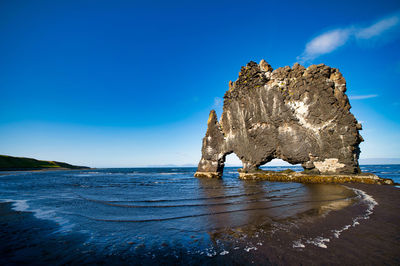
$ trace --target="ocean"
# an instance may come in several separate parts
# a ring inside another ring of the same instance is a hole
[[[292,249],[303,249],[308,246],[327,248],[332,240],[341,236],[348,228],[356,226],[371,215],[376,204],[373,198],[360,190],[340,185],[287,183],[260,181],[245,181],[238,178],[237,167],[226,167],[222,180],[193,178],[196,168],[139,168],[28,172],[6,172],[0,175],[1,228],[0,264],[29,262],[61,264],[70,263],[97,263],[140,264],[189,262],[217,264],[219,257],[239,256],[236,254],[250,254],[265,245],[268,238],[273,243],[276,232],[289,232],[290,236],[284,245]],[[363,212],[354,214],[349,224],[333,228],[323,237],[314,236],[309,238],[290,229],[310,221],[321,218],[329,213],[356,204],[364,204]],[[400,183],[400,165],[365,165],[360,169]],[[290,168],[296,171],[303,170],[298,166],[286,167],[262,167],[268,170],[282,170]]]

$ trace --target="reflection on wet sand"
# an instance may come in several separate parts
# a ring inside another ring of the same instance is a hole
[[[226,213],[229,209],[229,203],[231,198],[225,196],[229,196],[229,190],[225,187],[223,179],[199,179],[199,193],[204,199],[204,208],[205,212],[210,213],[214,213],[217,215],[211,215],[202,217],[203,222],[209,230],[214,230],[225,227],[230,225],[231,217],[230,218],[231,213]]]
[[[216,243],[217,240],[221,240],[227,237],[241,238],[254,234],[261,225],[271,224],[271,217],[279,216],[282,210],[278,210],[282,202],[273,200],[275,191],[280,191],[280,189],[271,190],[268,186],[265,186],[265,182],[251,181],[243,181],[239,182],[237,187],[233,188],[226,185],[222,179],[199,179],[199,193],[204,198],[208,198],[204,203],[205,210],[212,215],[202,217],[202,221],[206,226],[209,235],[212,242]],[[238,195],[235,197],[232,195]]]
[[[352,199],[356,198],[354,191],[347,188],[342,185],[337,185],[333,184],[329,185],[325,184],[305,184],[306,193],[303,194],[307,197],[305,200],[308,204],[310,208],[317,210],[319,214],[324,214],[328,211],[333,210],[338,210],[348,206],[352,203]]]
[[[254,196],[251,198],[255,200],[250,202],[250,197],[248,202],[244,205],[246,209],[249,209],[249,211],[245,212],[240,215],[242,219],[241,226],[252,225],[259,225],[264,223],[272,216],[274,211],[272,207],[273,207],[273,202],[270,195],[268,190],[265,190],[265,186],[260,182],[254,181],[246,182],[242,182],[242,187],[245,193],[252,194],[253,192]]]
[[[250,236],[258,235],[259,231],[268,231],[276,223],[282,224],[286,218],[290,220],[314,216],[319,216],[331,210],[337,210],[345,207],[353,203],[350,199],[355,197],[355,193],[341,185],[313,184],[293,184],[293,187],[282,187],[277,183],[273,183],[262,181],[256,181],[244,180],[238,183],[238,186],[234,188],[227,186],[222,179],[199,179],[199,193],[205,200],[203,207],[205,212],[211,214],[200,218],[202,223],[207,230],[212,242],[230,237],[239,238]],[[279,194],[279,199],[274,198]]]

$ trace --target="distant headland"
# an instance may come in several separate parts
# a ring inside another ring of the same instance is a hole
[[[0,171],[13,171],[36,170],[59,170],[82,169],[90,169],[90,167],[72,165],[67,163],[54,161],[47,161],[34,159],[32,158],[16,157],[4,155],[0,155]]]

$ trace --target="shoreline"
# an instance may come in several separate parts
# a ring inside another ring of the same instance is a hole
[[[28,172],[37,172],[56,171],[68,171],[79,170],[77,171],[86,170],[93,170],[98,168],[72,168],[74,169],[68,168],[64,168],[58,167],[56,168],[43,168],[37,169],[33,168],[25,169],[22,168],[20,169],[6,170],[0,169],[0,175],[5,174],[5,172],[15,173]]]
[[[181,253],[178,258],[171,256],[163,257],[162,253],[154,258],[141,254],[136,253],[126,258],[121,258],[117,255],[110,257],[106,254],[99,253],[92,250],[88,251],[83,245],[84,237],[78,233],[59,235],[53,235],[45,228],[58,227],[52,221],[36,219],[32,213],[23,211],[11,210],[12,203],[0,203],[0,216],[2,227],[0,236],[4,243],[0,245],[1,261],[9,263],[17,262],[21,263],[30,261],[33,256],[39,265],[45,262],[57,263],[56,257],[65,249],[78,250],[73,252],[65,263],[85,263],[94,264],[103,262],[116,263],[138,263],[147,264],[151,263],[205,265],[238,264],[273,265],[336,265],[340,264],[351,265],[377,265],[385,264],[396,265],[400,264],[400,207],[400,189],[392,186],[361,184],[344,184],[351,189],[360,190],[377,203],[365,219],[361,217],[354,226],[354,218],[364,216],[369,211],[369,205],[364,202],[354,204],[339,210],[330,211],[327,215],[308,221],[304,221],[275,232],[271,235],[260,235],[260,238],[251,239],[255,244],[260,241],[261,245],[243,246],[239,249],[230,249],[228,253],[216,253],[209,257],[205,255]],[[351,225],[336,238],[334,231],[345,227]],[[45,259],[37,260],[43,252],[49,254]],[[29,250],[28,255],[18,258],[18,254],[25,254],[25,249]],[[174,249],[180,251],[178,247],[170,247]],[[242,245],[247,245],[245,240]],[[10,247],[8,243],[14,243]],[[80,253],[86,254],[80,257]]]
[[[326,217],[317,220],[309,224],[305,223],[293,229],[296,232],[300,232],[306,236],[302,243],[307,242],[307,237],[317,240],[317,243],[308,243],[302,248],[288,247],[286,243],[286,248],[276,249],[276,247],[266,245],[259,248],[260,252],[256,263],[264,264],[260,254],[271,254],[270,260],[272,264],[283,265],[328,265],[326,264],[343,265],[400,265],[400,259],[400,217],[400,189],[393,186],[387,186],[372,184],[357,184],[353,183],[344,185],[344,186],[364,192],[370,198],[377,203],[371,210],[367,207],[360,204],[356,204],[337,211],[331,211]],[[280,239],[283,245],[288,241],[286,234],[282,232],[275,236]],[[335,230],[345,228],[340,234],[338,238],[334,237]],[[359,220],[354,224],[354,214],[358,214]],[[368,214],[364,219],[359,215],[364,215]]]

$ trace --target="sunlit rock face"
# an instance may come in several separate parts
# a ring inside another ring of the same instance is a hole
[[[359,145],[363,140],[359,133],[361,126],[350,111],[351,107],[346,93],[346,82],[338,69],[327,66],[323,64],[310,66],[306,68],[296,63],[292,68],[288,66],[273,70],[269,64],[263,60],[259,64],[251,62],[241,69],[238,79],[234,82],[229,82],[229,89],[224,96],[224,103],[222,116],[219,123],[214,109],[210,114],[206,136],[203,140],[202,158],[198,166],[196,176],[203,176],[216,177],[222,175],[226,154],[235,153],[243,163],[242,172],[253,172],[260,166],[276,158],[284,160],[292,164],[301,164],[304,169],[312,173],[331,174],[339,173],[344,174],[360,173],[358,162],[359,152]]]

